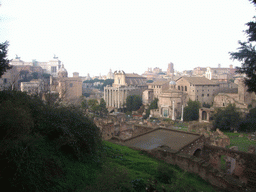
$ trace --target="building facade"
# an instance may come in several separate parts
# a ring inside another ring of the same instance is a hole
[[[206,103],[212,105],[213,103],[214,98],[217,94],[219,90],[219,83],[218,83],[215,81],[210,80],[204,77],[180,77],[180,78],[176,80],[176,89],[188,94],[189,99],[190,99],[193,101],[199,101],[201,104]]]
[[[106,103],[106,107],[110,109],[122,110],[122,109],[126,108],[126,98],[130,95],[137,95],[142,96],[143,91],[148,88],[147,87],[146,82],[146,78],[143,77],[137,74],[131,73],[133,74],[127,74],[123,71],[115,71],[114,74],[114,82],[110,88],[110,86],[104,87],[104,99]]]

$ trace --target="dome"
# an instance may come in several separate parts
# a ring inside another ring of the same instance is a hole
[[[174,81],[170,81],[170,83],[168,84],[172,85],[176,85],[176,82]]]
[[[63,63],[62,66],[58,71],[58,77],[67,77],[68,75],[68,73],[66,69],[65,70]]]

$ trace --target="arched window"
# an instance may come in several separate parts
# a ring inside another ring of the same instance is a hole
[[[178,86],[178,90],[180,90],[180,86]]]
[[[183,86],[181,86],[181,91],[183,91]]]
[[[198,157],[202,156],[201,155],[201,149],[197,149],[194,153],[193,156]]]
[[[202,120],[207,120],[207,115],[206,111],[202,111]]]

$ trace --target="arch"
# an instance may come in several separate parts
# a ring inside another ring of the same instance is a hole
[[[200,148],[198,148],[198,150],[197,148],[193,154],[193,156],[198,157],[202,156],[201,155],[201,151],[202,152]]]
[[[206,111],[202,111],[202,120],[207,120],[207,112]]]

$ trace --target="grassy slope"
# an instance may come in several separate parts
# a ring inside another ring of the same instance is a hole
[[[256,146],[256,141],[249,140],[248,138],[247,138],[249,134],[245,133],[237,133],[228,132],[224,132],[225,136],[226,134],[230,139],[230,146],[227,147],[229,148],[233,146],[238,146],[238,150],[241,151],[247,152],[248,151],[248,147],[252,145],[252,146]],[[239,137],[240,134],[241,134],[245,135],[243,137]]]
[[[215,191],[213,187],[209,184],[204,181],[196,175],[185,172],[178,168],[174,166],[166,164],[161,161],[151,158],[141,152],[131,149],[125,146],[118,145],[105,141],[104,142],[104,165],[102,170],[98,174],[98,179],[91,183],[90,187],[84,188],[82,191],[117,191],[118,186],[126,186],[127,191],[133,191],[136,189],[135,191],[145,191],[145,187],[150,185],[148,183],[152,183],[156,178],[157,184],[152,184],[158,191],[162,191],[163,187],[169,191]],[[171,182],[160,182],[165,179],[163,175],[168,175],[173,178]],[[161,173],[162,177],[159,177],[159,173]],[[132,190],[132,182],[134,187]],[[115,190],[114,190],[113,186],[116,186]],[[163,169],[159,169],[160,166]]]

